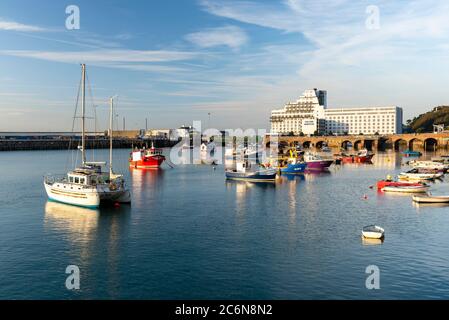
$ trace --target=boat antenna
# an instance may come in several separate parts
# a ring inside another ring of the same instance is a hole
[[[86,65],[82,63],[82,85],[81,89],[82,95],[82,99],[81,103],[82,113],[81,117],[82,121],[82,149],[81,147],[82,155],[82,166],[84,166],[86,162],[85,149],[85,90],[86,70]]]

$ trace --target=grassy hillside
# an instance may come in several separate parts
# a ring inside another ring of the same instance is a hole
[[[433,124],[444,124],[445,126],[449,126],[449,106],[439,106],[428,112],[420,115],[411,120],[407,120],[407,126],[411,132],[423,133],[424,132],[433,132]]]

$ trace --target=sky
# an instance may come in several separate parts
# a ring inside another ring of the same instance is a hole
[[[96,104],[98,128],[106,129],[108,97],[117,95],[117,117],[121,129],[124,116],[127,130],[144,128],[146,117],[150,128],[174,128],[201,119],[205,127],[226,128],[269,128],[270,110],[280,108],[287,102],[296,100],[305,89],[316,88],[328,90],[328,107],[359,107],[396,105],[404,108],[404,121],[439,105],[449,104],[449,2],[442,0],[395,1],[313,0],[197,0],[107,1],[1,0],[0,5],[0,131],[70,131],[81,74],[80,63],[87,63],[88,83],[87,101],[91,115]],[[80,11],[80,29],[66,29],[67,5],[76,5]]]

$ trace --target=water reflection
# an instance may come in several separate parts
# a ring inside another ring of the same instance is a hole
[[[88,242],[92,237],[92,235],[98,227],[98,221],[100,213],[99,209],[92,209],[73,206],[51,201],[47,201],[45,208],[45,216],[44,223],[46,227],[66,233],[68,235],[71,242]]]
[[[442,208],[447,207],[449,207],[449,203],[420,203],[413,201],[413,207],[414,207],[419,210],[427,207],[427,208],[438,207]]]
[[[366,237],[361,236],[363,246],[371,246],[382,245],[384,241],[384,238],[380,239],[364,238]]]
[[[173,170],[171,169],[137,169],[131,168],[130,172],[132,180],[132,187],[133,203],[137,204],[142,205],[144,201],[144,198],[147,192],[154,192],[158,189],[162,189],[164,184],[164,179],[165,170]]]

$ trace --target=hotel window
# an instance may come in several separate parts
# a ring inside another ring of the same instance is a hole
[[[75,183],[78,184],[79,182],[79,178],[77,177],[75,177]]]

